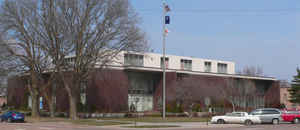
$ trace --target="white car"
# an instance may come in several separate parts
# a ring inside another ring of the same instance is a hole
[[[211,122],[212,123],[222,124],[229,123],[234,123],[250,125],[255,124],[260,124],[261,122],[260,118],[256,116],[250,115],[249,116],[247,112],[235,112],[231,113],[227,113],[226,115],[222,116],[216,116],[212,117]]]

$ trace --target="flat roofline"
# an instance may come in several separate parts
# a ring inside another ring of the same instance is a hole
[[[240,78],[253,79],[260,80],[264,80],[277,81],[277,79],[273,77],[256,76],[252,76],[236,74],[217,73],[209,72],[191,71],[187,70],[169,69],[168,69],[166,69],[166,72],[172,72],[181,73],[192,74],[199,75],[212,76],[227,77]],[[120,69],[131,70],[140,70],[149,71],[162,72],[162,69],[160,68],[155,67],[151,67],[133,66],[107,66],[110,68]]]
[[[210,59],[206,58],[202,58],[190,56],[183,56],[171,54],[166,54],[166,57],[180,57],[188,59],[198,59],[210,62],[213,61],[228,63],[232,63],[236,64],[235,63],[234,61],[226,60]],[[127,51],[123,51],[123,53],[136,54],[145,55],[149,54],[158,55],[162,57],[164,55],[160,53],[148,52],[143,52]]]

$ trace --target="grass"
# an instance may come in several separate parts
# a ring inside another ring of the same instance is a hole
[[[178,117],[169,117],[165,119],[164,119],[160,117],[149,117],[129,118],[99,118],[98,120],[96,119],[85,119],[71,120],[67,118],[56,118],[42,117],[37,119],[29,117],[26,117],[26,122],[32,123],[43,122],[63,122],[70,123],[78,125],[82,125],[101,126],[120,125],[131,124],[135,122],[157,123],[179,122],[206,122],[211,120],[208,118],[196,118]],[[139,126],[137,127],[144,128],[156,128],[173,127],[171,126],[164,125],[162,126],[156,125],[154,126]]]
[[[125,128],[166,128],[175,127],[179,127],[181,126],[171,125],[143,125],[139,126],[122,126]]]
[[[51,118],[47,117],[33,118],[29,116],[25,117],[26,122],[32,123],[43,122],[66,122],[70,119],[64,118]]]
[[[160,123],[175,122],[205,122],[210,121],[210,118],[195,118],[179,117],[169,117],[165,119],[164,119],[160,117],[142,117],[138,118],[101,118],[101,120],[114,120],[121,121],[140,122],[156,123]]]
[[[27,117],[26,120],[26,122],[32,123],[43,122],[63,122],[70,123],[78,125],[85,125],[98,126],[102,126],[117,125],[130,124],[132,123],[127,123],[115,121],[98,121],[95,119],[85,119],[71,120],[67,118],[54,118],[44,117],[36,119],[35,118]]]
[[[82,119],[78,120],[71,120],[69,121],[73,124],[84,125],[101,126],[107,126],[114,125],[118,125],[131,124],[129,123],[120,122],[112,121],[101,121],[101,122],[91,119]]]

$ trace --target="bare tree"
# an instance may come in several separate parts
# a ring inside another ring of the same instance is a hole
[[[188,76],[182,78],[182,79],[174,81],[174,83],[170,85],[172,88],[171,90],[167,90],[167,91],[171,91],[172,90],[174,95],[169,95],[169,97],[173,100],[175,100],[178,105],[184,105],[186,109],[187,107],[191,113],[193,106],[193,105],[197,104],[201,104],[201,103],[207,107],[211,105],[213,101],[216,101],[221,99],[224,98],[218,95],[216,97],[216,93],[219,89],[220,90],[217,86],[219,81],[219,79],[213,79],[208,77],[196,76],[190,76],[186,75]]]
[[[5,84],[6,84],[5,82],[7,81],[5,81],[7,77],[7,70],[5,64],[5,63],[7,60],[7,56],[8,52],[6,51],[4,41],[3,42],[0,34],[0,95],[2,95],[6,93],[6,88]]]
[[[6,81],[7,77],[7,72],[4,70],[0,68],[0,95],[6,95],[7,89]]]
[[[185,104],[188,105],[192,105],[192,93],[191,91],[194,86],[195,85],[191,84],[191,79],[189,78],[187,78],[185,79],[180,82],[176,82],[174,87],[175,91],[175,98],[176,104],[177,106],[181,106]]]
[[[253,104],[253,106],[255,102],[254,102],[257,95],[256,92],[256,87],[254,82],[248,79],[240,79],[237,84],[238,90],[237,88],[239,95],[239,105],[242,109],[243,107],[246,112],[248,110],[246,109],[250,106],[249,105]]]
[[[146,48],[146,43],[144,39],[144,35],[137,26],[137,17],[127,0],[100,0],[96,1],[92,0],[75,0],[71,1],[67,0],[50,0],[44,2],[42,10],[45,12],[42,18],[42,30],[47,33],[40,33],[40,35],[44,41],[42,46],[53,61],[54,69],[60,77],[69,96],[70,110],[70,119],[77,119],[77,110],[76,108],[78,96],[77,92],[80,87],[81,82],[85,82],[95,67],[100,69],[113,62],[116,56],[123,50],[129,50],[140,51]]]
[[[108,64],[114,62],[115,57],[122,51],[143,51],[148,47],[144,38],[144,34],[137,25],[138,21],[135,13],[127,0],[35,0],[22,1],[12,0],[5,0],[2,5],[0,14],[1,18],[0,23],[0,30],[3,32],[8,32],[9,36],[17,41],[15,44],[10,44],[10,51],[19,61],[19,68],[30,75],[31,84],[29,88],[33,98],[33,116],[37,116],[37,98],[43,89],[49,87],[54,79],[53,77],[59,77],[68,93],[70,108],[70,119],[77,119],[77,110],[76,108],[78,96],[77,92],[80,87],[81,82],[85,82],[89,78],[89,74],[96,68],[102,68]],[[45,80],[43,75],[46,73],[51,73],[49,79]],[[37,83],[43,83],[45,87],[38,87]],[[48,94],[46,99],[50,99]]]
[[[235,110],[237,103],[237,93],[235,92],[236,88],[235,83],[233,78],[228,78],[230,79],[226,79],[225,83],[226,81],[226,83],[223,90],[221,90],[222,93],[225,99],[231,103],[232,107],[232,111],[236,111]]]
[[[10,0],[6,0],[1,4],[0,15],[1,19],[0,20],[0,32],[7,34],[7,39],[5,39],[8,51],[15,60],[14,61],[17,70],[20,70],[19,74],[24,74],[29,75],[29,83],[28,88],[32,97],[32,117],[39,117],[39,107],[38,103],[40,94],[39,93],[39,83],[41,79],[41,76],[46,68],[48,68],[49,62],[48,56],[44,53],[40,47],[41,39],[35,29],[36,26],[40,26],[36,18],[39,12],[38,11],[39,6],[35,0],[25,1]],[[9,40],[13,38],[15,40]]]
[[[231,103],[233,112],[234,111],[236,111],[236,107],[245,108],[246,110],[251,100],[253,103],[253,101],[256,96],[256,88],[254,82],[248,79],[239,79],[229,78],[225,80],[226,83],[223,90],[222,91],[224,98],[228,100]]]

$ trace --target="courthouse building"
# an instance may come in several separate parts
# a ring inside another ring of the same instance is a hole
[[[137,111],[153,111],[160,110],[161,106],[162,84],[162,74],[163,58],[161,54],[151,53],[122,52],[113,60],[116,61],[106,66],[104,70],[98,70],[96,67],[94,72],[90,75],[92,77],[82,87],[78,97],[80,102],[85,105],[89,111],[108,112],[124,112],[129,111],[130,106],[134,105]],[[190,102],[196,102],[200,104],[204,107],[208,105],[227,104],[227,107],[230,107],[226,97],[221,96],[222,91],[227,79],[240,80],[249,80],[253,82],[258,96],[254,99],[251,99],[251,103],[246,105],[253,108],[270,107],[277,106],[280,102],[280,91],[278,80],[272,77],[267,77],[240,75],[235,73],[235,63],[231,61],[224,61],[182,56],[166,55],[165,63],[166,67],[166,81],[167,105],[178,99],[178,84],[189,81],[183,85],[188,84],[193,87],[186,92],[192,97]],[[30,96],[26,87],[26,81],[20,77],[11,77],[8,82],[8,104],[11,106],[20,107],[25,106],[30,107]],[[57,111],[68,111],[68,100],[66,92],[60,85],[53,85],[55,93],[53,99],[55,99],[56,107]],[[65,60],[72,62],[72,57]],[[41,101],[46,102],[44,101],[41,96]],[[44,109],[48,109],[45,105]],[[46,103],[41,104],[46,105]]]

